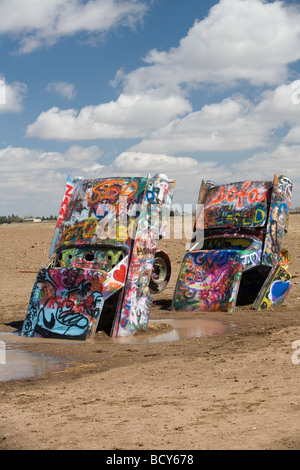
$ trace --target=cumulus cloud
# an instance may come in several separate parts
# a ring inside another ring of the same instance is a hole
[[[196,204],[199,190],[202,179],[213,181],[217,184],[251,180],[256,181],[266,180],[273,181],[274,173],[278,175],[284,174],[293,180],[295,189],[299,189],[300,183],[300,145],[289,146],[291,145],[280,144],[272,150],[254,153],[251,157],[234,162],[221,162],[213,159],[200,161],[195,158],[165,154],[136,152],[132,151],[124,152],[117,157],[111,166],[105,168],[104,172],[118,176],[122,175],[143,176],[148,172],[152,174],[163,173],[176,180],[175,194],[174,201],[183,204]],[[300,205],[299,192],[294,191],[296,197],[293,201],[293,205]]]
[[[269,177],[271,173],[276,172],[278,175],[283,174],[293,179],[300,179],[300,160],[299,155],[300,149],[300,145],[289,145],[281,144],[274,149],[269,151],[256,153],[250,158],[238,163],[232,164],[232,170],[234,175],[238,175],[244,179],[265,179]]]
[[[141,142],[133,146],[131,150],[139,152],[172,153],[225,150],[243,150],[270,145],[274,132],[286,124],[294,128],[286,137],[287,142],[297,143],[299,139],[297,132],[300,125],[300,105],[295,105],[292,100],[294,87],[293,82],[283,84],[272,90],[264,90],[256,104],[241,94],[236,94],[221,101],[205,105],[198,111],[193,111],[190,102],[180,94],[167,94],[165,90],[149,90],[143,93],[134,95],[121,94],[117,100],[96,106],[88,106],[79,111],[73,109],[61,110],[56,107],[40,114],[35,122],[27,127],[26,137],[63,140],[78,140],[120,138],[126,139],[141,138]]]
[[[23,83],[18,82],[8,83],[0,75],[0,114],[9,113],[17,113],[23,111],[23,103],[27,90],[27,86]]]
[[[299,81],[294,81],[292,82],[284,83],[280,85],[273,90],[267,90],[263,92],[261,101],[256,108],[256,112],[261,115],[263,120],[267,120],[272,123],[273,126],[280,125],[287,123],[291,125],[298,123],[300,124],[300,99],[298,106],[294,101],[294,95],[295,85]]]
[[[152,87],[165,85],[169,87],[175,87],[182,84],[195,85],[202,83],[233,84],[239,80],[245,80],[255,85],[275,85],[286,80],[288,75],[288,65],[300,59],[299,37],[300,33],[300,12],[299,8],[287,6],[282,2],[267,3],[260,0],[221,0],[210,11],[208,16],[201,21],[196,21],[186,36],[180,42],[179,47],[174,47],[167,51],[151,50],[144,59],[147,65],[123,76],[125,91],[142,90]]]
[[[49,215],[58,212],[67,175],[71,173],[72,177],[79,176],[90,178],[133,176],[146,176],[150,174],[163,173],[176,181],[174,200],[174,204],[196,204],[201,181],[209,179],[219,184],[252,179],[257,180],[273,180],[274,172],[291,177],[294,182],[295,191],[300,185],[300,163],[299,159],[300,145],[291,146],[282,144],[270,151],[257,153],[246,160],[241,160],[235,163],[221,162],[212,159],[202,161],[186,156],[177,156],[160,153],[124,152],[119,155],[109,164],[104,163],[103,153],[98,146],[83,147],[78,145],[73,145],[65,152],[47,152],[40,150],[9,146],[0,150],[0,160],[2,181],[0,188],[0,214],[16,213],[22,215],[29,211],[37,215]],[[293,205],[300,205],[299,194],[298,190],[298,200],[294,198]]]
[[[186,116],[170,121],[165,127],[155,130],[149,137],[133,147],[132,150],[139,151],[156,151],[160,149],[165,152],[170,152],[172,153],[202,151],[246,149],[265,144],[266,132],[265,126],[261,127],[259,121],[249,117],[253,114],[253,106],[250,101],[241,96],[233,98],[226,98],[222,102],[204,106],[201,110],[191,113]]]
[[[101,152],[98,147],[94,146],[83,148],[74,144],[65,153],[57,152],[47,152],[40,150],[9,146],[0,150],[1,175],[2,179],[1,187],[4,191],[13,185],[24,190],[36,192],[37,189],[42,192],[49,191],[44,184],[43,180],[54,175],[58,176],[62,173],[68,172],[70,167],[75,172],[85,172],[101,158]]]
[[[69,140],[101,139],[118,138],[137,138],[142,137],[158,126],[163,126],[172,118],[191,110],[190,104],[180,95],[163,95],[157,90],[152,90],[146,93],[127,95],[121,94],[117,100],[95,106],[88,106],[78,111],[72,109],[64,110],[54,107],[45,112],[41,113],[35,122],[27,127],[26,137],[37,137],[46,139]]]
[[[149,174],[163,173],[176,181],[176,193],[175,202],[185,204],[196,204],[198,189],[202,178],[212,179],[214,174],[219,171],[217,163],[213,161],[199,162],[195,159],[188,157],[175,157],[170,155],[128,152],[121,153],[109,164],[104,164],[102,151],[96,146],[84,147],[77,145],[73,145],[65,152],[47,152],[40,150],[9,146],[0,150],[0,159],[2,182],[0,189],[0,213],[18,213],[18,215],[29,211],[39,215],[54,213],[58,211],[67,174],[71,173],[72,177],[79,176],[87,178],[138,176],[145,176]],[[222,170],[223,176],[230,175],[224,166]],[[10,188],[19,188],[12,192]]]
[[[19,53],[29,53],[41,46],[50,46],[56,43],[64,36],[72,36],[78,33],[85,33],[89,35],[105,33],[118,26],[132,27],[142,19],[147,7],[142,1],[136,0],[45,0],[0,0],[0,35],[8,34],[20,42]]]
[[[262,93],[259,102],[254,103],[240,94],[225,99],[218,103],[203,106],[200,111],[196,111],[170,121],[166,126],[155,130],[149,137],[131,148],[135,151],[154,152],[159,150],[170,153],[202,151],[243,150],[270,145],[275,131],[281,128],[286,124],[294,126],[300,125],[300,106],[296,106],[292,101],[293,83],[281,84],[273,90],[267,90]],[[287,135],[286,140],[292,142],[297,142],[297,126]]]
[[[283,143],[269,151],[256,153],[250,158],[231,165],[232,177],[236,180],[242,181],[246,179],[261,180],[272,180],[275,172],[278,176],[282,174],[290,178],[293,182],[293,186],[292,207],[300,207],[300,157],[300,145],[287,145]]]
[[[299,143],[300,145],[300,125],[292,128],[291,128],[283,140],[284,142],[289,143],[295,144]]]
[[[243,150],[268,145],[273,132],[287,124],[295,128],[287,137],[289,142],[298,142],[296,135],[299,124],[299,107],[293,103],[299,96],[299,91],[295,87],[296,81],[291,84],[286,83],[289,64],[300,59],[300,9],[278,1],[267,3],[261,0],[221,0],[209,12],[208,16],[201,21],[196,21],[178,46],[166,51],[151,50],[144,60],[146,65],[127,74],[120,70],[112,84],[123,83],[123,91],[116,101],[85,107],[80,110],[52,108],[40,114],[34,122],[28,126],[26,136],[45,139],[70,140],[107,139],[144,139],[131,150],[145,152],[166,153],[223,150]],[[193,109],[189,99],[189,90],[204,83],[226,85],[231,85],[240,80],[255,85],[267,85],[271,88],[261,94],[259,103],[252,101],[241,94],[228,97],[221,101],[206,105],[199,109]]]
[[[1,183],[0,192],[0,214],[13,213],[21,214],[29,210],[41,215],[46,215],[55,212],[59,207],[62,194],[66,178],[69,172],[74,176],[80,175],[83,176],[88,175],[92,177],[95,171],[100,171],[104,166],[100,164],[102,153],[97,146],[93,146],[85,148],[76,145],[72,145],[66,152],[47,152],[40,150],[9,146],[0,150]]]
[[[66,99],[71,100],[75,98],[76,94],[75,85],[73,84],[61,81],[57,81],[59,82],[50,82],[46,88],[46,91],[56,93]]]

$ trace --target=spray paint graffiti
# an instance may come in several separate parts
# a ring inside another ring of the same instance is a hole
[[[85,339],[95,333],[96,323],[102,310],[104,301],[101,291],[101,279],[98,274],[80,270],[75,268],[71,269],[65,268],[57,269],[53,268],[51,269],[42,269],[39,273],[30,299],[28,312],[23,329],[24,336],[32,336],[34,332],[42,336],[57,337],[62,336],[69,339]]]
[[[185,256],[179,276],[179,282],[177,286],[177,293],[174,304],[175,309],[221,311],[225,311],[233,309],[235,300],[233,292],[243,270],[243,266],[235,252],[213,251],[208,251],[204,252],[188,252]]]
[[[204,245],[192,243],[190,249],[184,257],[179,274],[173,298],[172,308],[179,310],[214,311],[234,311],[237,304],[253,303],[253,308],[261,310],[278,305],[284,301],[291,286],[291,277],[288,272],[289,258],[288,252],[282,248],[282,241],[287,228],[288,214],[291,202],[292,182],[287,177],[275,175],[273,182],[261,182],[247,181],[218,186],[211,182],[202,182],[198,201],[203,210],[197,213],[195,223],[195,233],[199,230],[204,230]]]
[[[292,188],[292,183],[289,178],[282,176],[278,178],[275,174],[273,185],[272,199],[270,204],[269,217],[266,234],[263,256],[263,264],[273,266],[277,264],[281,252],[283,239],[288,227],[288,223],[289,211],[291,206]]]
[[[205,201],[205,228],[230,227],[260,227],[264,225],[266,221],[269,196],[272,183],[266,182],[254,183],[256,182],[248,181],[244,183],[237,183],[220,186],[212,186],[208,189]]]
[[[50,252],[50,258],[38,274],[32,292],[26,317],[23,325],[22,336],[38,336],[85,340],[93,338],[101,322],[108,326],[108,334],[115,336],[131,334],[140,328],[146,328],[152,299],[153,286],[165,287],[170,275],[170,265],[162,284],[159,275],[157,280],[156,250],[158,240],[163,237],[166,224],[170,211],[175,182],[164,175],[157,175],[147,178],[114,178],[87,180],[77,178],[72,181],[68,178]]]

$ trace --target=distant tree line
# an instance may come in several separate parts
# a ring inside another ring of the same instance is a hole
[[[0,224],[5,224],[3,223],[9,224],[15,222],[23,222],[23,219],[16,215],[12,214],[13,215],[5,216],[0,216]]]
[[[47,220],[52,221],[53,221],[57,220],[57,216],[53,215],[48,216],[50,217],[43,217],[45,216],[41,217],[36,217],[39,218],[43,221]]]

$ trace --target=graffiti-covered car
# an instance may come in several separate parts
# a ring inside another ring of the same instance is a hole
[[[249,181],[220,185],[209,182],[201,184],[198,203],[199,210],[195,220],[194,238],[189,249],[184,257],[178,277],[173,299],[172,306],[175,310],[202,311],[234,311],[236,305],[252,305],[253,309],[262,310],[279,304],[284,301],[291,286],[291,276],[288,271],[289,261],[289,252],[282,247],[283,238],[287,230],[289,210],[291,204],[292,182],[287,177],[274,175],[274,181]]]
[[[45,265],[39,272],[32,290],[27,313],[22,330],[22,336],[36,336],[82,340],[93,339],[96,331],[101,329],[111,336],[128,335],[147,326],[152,298],[152,293],[160,292],[167,284],[170,276],[170,263],[167,253],[157,251],[157,242],[165,235],[175,183],[164,175],[144,177],[84,179],[68,177],[48,260]]]

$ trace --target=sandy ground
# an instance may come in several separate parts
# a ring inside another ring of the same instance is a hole
[[[300,246],[299,242],[300,216],[295,215],[290,217],[290,228],[285,245],[291,252],[290,270],[294,277],[292,290],[283,306],[263,312],[254,311],[249,307],[240,307],[232,314],[194,314],[193,318],[215,319],[231,326],[222,334],[162,343],[133,344],[117,344],[102,332],[98,332],[93,343],[71,343],[47,341],[29,341],[21,345],[23,350],[36,351],[59,358],[69,367],[63,371],[49,372],[37,377],[0,382],[0,450],[89,449],[123,450],[274,449],[300,449],[300,365],[292,363],[292,342],[300,340],[299,299]],[[47,259],[54,230],[53,223],[0,225],[1,266],[0,299],[0,332],[15,332],[20,329],[26,314],[29,297],[37,272]],[[170,305],[181,260],[185,250],[185,240],[161,240],[159,247],[168,251],[172,261],[172,276],[167,290],[155,297],[150,318],[155,321],[144,335],[150,335],[164,326],[154,320],[176,318],[192,318],[188,314],[170,312]]]

